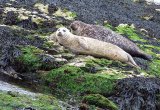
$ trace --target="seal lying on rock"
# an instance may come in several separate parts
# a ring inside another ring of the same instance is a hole
[[[124,37],[123,36],[118,34],[113,31],[102,26],[86,24],[86,23],[79,21],[75,21],[73,22],[72,22],[70,26],[74,34],[81,36],[88,37],[90,37],[103,41],[114,44],[118,46],[128,53],[132,56],[135,57],[139,57],[147,60],[151,60],[152,58],[152,56],[145,53],[141,50],[140,49],[137,45],[128,39]]]
[[[131,55],[126,52],[122,49],[117,46],[110,43],[105,42],[101,41],[100,41],[96,39],[80,36],[75,35],[70,32],[67,28],[63,27],[61,28],[59,28],[56,32],[56,38],[58,42],[59,43],[65,47],[69,48],[72,52],[80,54],[91,55],[97,57],[107,58],[109,59],[116,60],[127,63],[128,64],[134,67],[139,68],[139,67],[135,62],[131,56]]]

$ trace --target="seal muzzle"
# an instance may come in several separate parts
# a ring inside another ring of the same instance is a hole
[[[59,31],[57,35],[59,36],[62,36],[62,33],[60,32]]]

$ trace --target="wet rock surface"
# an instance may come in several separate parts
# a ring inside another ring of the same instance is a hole
[[[148,78],[138,77],[136,78],[129,78],[123,79],[119,81],[118,80],[117,87],[117,92],[118,90],[117,96],[119,97],[117,101],[119,104],[121,110],[158,110],[156,103],[159,100],[156,100],[156,94],[159,94],[160,92],[160,79],[156,78]]]
[[[35,96],[36,94],[32,92],[28,91],[26,91],[26,90],[14,85],[10,84],[6,82],[0,81],[0,91],[4,91],[9,92],[11,91],[16,93],[16,92],[20,94],[23,94],[31,96]]]
[[[155,11],[156,7],[157,6],[152,5],[152,6],[147,5],[144,3],[134,3],[133,1],[129,0],[110,0],[112,1],[107,0],[103,0],[97,1],[98,0],[93,0],[87,1],[89,0],[76,1],[78,0],[63,1],[53,0],[57,5],[63,7],[61,8],[66,8],[71,10],[77,12],[78,16],[78,19],[87,23],[93,23],[97,22],[102,24],[105,20],[109,21],[111,24],[115,26],[121,23],[133,24],[140,29],[142,28],[146,29],[149,33],[150,36],[153,36],[157,38],[160,38],[160,32],[159,19],[156,18],[159,16],[160,16],[160,13]],[[148,20],[143,19],[143,16],[152,16],[152,19]]]
[[[17,47],[20,45],[33,45],[39,47],[43,45],[43,40],[40,40],[32,41],[24,37],[26,35],[30,33],[31,32],[28,32],[22,29],[23,30],[20,30],[14,29],[8,26],[1,25],[0,28],[0,46],[1,50],[0,63],[1,73],[11,74],[13,74],[11,73],[16,74],[16,73],[13,68],[13,63],[15,59],[13,58],[20,56],[21,52],[20,51]]]

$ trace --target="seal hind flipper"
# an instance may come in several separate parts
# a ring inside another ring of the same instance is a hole
[[[128,64],[139,69],[141,69],[136,63],[133,59],[130,54],[126,55],[128,56],[128,62],[125,62]]]
[[[151,61],[152,59],[152,55],[147,54],[143,52],[140,52],[142,53],[138,56],[140,57],[147,60]]]

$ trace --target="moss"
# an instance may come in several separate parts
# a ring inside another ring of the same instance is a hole
[[[11,29],[11,33],[12,31],[14,35],[17,36],[21,37],[25,37],[32,33],[31,31],[27,30],[24,29],[18,26],[14,25],[10,26],[6,26]]]
[[[43,18],[35,15],[34,16],[33,15],[31,19],[32,21],[33,22],[39,25],[42,25],[44,21],[47,21]]]
[[[52,34],[52,32],[51,32],[46,28],[48,27],[43,27],[41,28],[36,29],[38,30],[33,31],[35,35],[44,36],[48,36]],[[39,27],[43,26],[41,25],[39,25]]]
[[[113,26],[106,21],[104,21],[104,27],[109,28],[113,30],[115,28]]]
[[[116,27],[116,32],[118,32],[120,34],[128,36],[131,40],[136,41],[146,42],[146,40],[142,39],[137,33],[134,27],[132,26],[127,25],[129,24],[122,24]]]
[[[61,24],[57,24],[59,25],[56,25],[56,28],[65,27]]]
[[[115,104],[111,101],[105,97],[99,94],[92,94],[88,95],[83,98],[83,102],[87,103],[91,105],[95,105],[102,108],[106,109],[106,108],[110,110],[118,110],[118,108],[116,104]]]
[[[153,60],[149,65],[149,69],[148,74],[154,75],[158,77],[160,77],[160,60]]]
[[[102,73],[98,73],[94,74],[88,73],[83,70],[79,68],[74,66],[69,66],[65,65],[57,69],[54,69],[45,76],[42,77],[48,82],[52,89],[53,89],[58,93],[62,95],[62,94],[66,95],[67,94],[77,94],[94,93],[109,94],[113,92],[116,80],[119,79],[120,75],[114,74],[109,74],[104,72]]]
[[[54,42],[52,42],[46,41],[43,45],[43,47],[48,48],[52,48],[54,46]]]
[[[4,92],[0,92],[0,110],[6,110],[21,109],[29,107],[31,107],[38,110],[61,110],[59,106],[58,107],[58,102],[56,98],[50,96],[44,95],[39,95],[35,97],[31,97],[23,95],[13,96]]]
[[[156,46],[144,44],[143,46],[146,48],[155,49],[160,50],[160,47],[158,46]]]
[[[102,67],[110,65],[112,62],[112,60],[108,60],[103,58],[100,59],[96,58],[94,59],[90,59],[86,61],[86,65],[87,67],[90,66],[94,66],[98,65]]]
[[[157,94],[156,97],[156,108],[159,110],[160,108],[160,94]]]
[[[148,15],[144,15],[140,17],[141,19],[146,20],[150,20],[154,17],[153,16],[146,14]]]
[[[42,64],[41,65],[40,60],[38,56],[36,55],[42,53],[43,53],[43,51],[33,46],[23,46],[25,47],[20,47],[22,52],[22,55],[16,59],[23,64],[26,69],[27,70],[31,71],[32,70],[38,69]]]
[[[149,66],[147,70],[146,69],[146,73],[148,73],[150,75],[160,77],[160,72],[159,74],[160,68],[160,58],[159,54],[157,54],[153,51],[159,51],[160,49],[160,47],[152,45],[142,44],[144,45],[139,45],[139,47],[143,48],[141,49],[145,51],[145,53],[147,53],[151,55],[152,55],[153,59],[150,63],[149,61],[148,67]]]
[[[36,8],[40,11],[44,13],[47,13],[48,15],[48,5],[45,5],[41,3],[37,3],[33,6]]]
[[[21,13],[19,13],[18,17],[19,21],[26,20],[30,17],[29,16]]]
[[[34,41],[35,39],[36,38],[32,35],[29,35],[25,37],[28,38],[30,40]]]
[[[142,50],[146,52],[144,53],[147,53],[151,55],[156,59],[159,59],[160,58],[158,53],[157,55],[155,51],[159,51],[158,52],[160,51],[160,47],[152,45],[142,44],[144,45],[139,45],[139,48],[140,46]]]
[[[93,58],[95,59],[90,59],[86,60],[86,67],[103,67],[101,68],[106,67],[111,68],[109,67],[113,68],[117,68],[121,69],[127,65],[127,64],[119,62],[121,61],[116,61],[110,60],[103,58]]]
[[[69,20],[74,20],[77,16],[75,12],[72,12],[66,9],[63,9],[59,8],[58,11],[55,12],[54,15],[57,16],[63,17]]]

